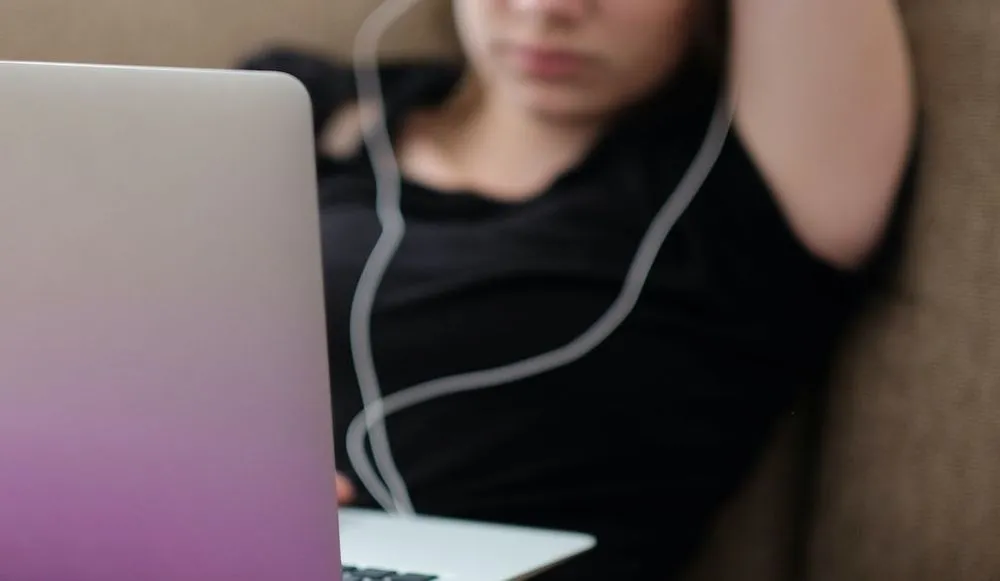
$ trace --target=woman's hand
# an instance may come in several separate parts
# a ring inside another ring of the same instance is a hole
[[[355,500],[356,494],[355,488],[349,479],[338,471],[336,474],[336,483],[335,483],[337,499],[339,504],[344,505],[350,504]]]

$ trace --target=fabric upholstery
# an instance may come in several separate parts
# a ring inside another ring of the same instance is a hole
[[[925,162],[904,272],[891,302],[875,312],[852,343],[832,393],[822,453],[822,468],[810,558],[811,579],[818,581],[934,580],[983,581],[1000,579],[1000,5],[992,0],[906,0],[903,5],[918,61],[921,93],[926,111]]]

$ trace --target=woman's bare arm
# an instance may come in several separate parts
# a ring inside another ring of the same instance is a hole
[[[733,15],[733,78],[738,89],[736,123],[748,148],[771,185],[794,231],[817,256],[847,269],[860,263],[881,237],[912,141],[916,110],[910,59],[901,17],[893,0],[731,0]]]

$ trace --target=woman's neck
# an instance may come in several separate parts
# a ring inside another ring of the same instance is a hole
[[[538,195],[559,175],[580,161],[598,138],[604,124],[597,120],[560,121],[534,114],[499,97],[485,93],[479,85],[468,79],[461,82],[452,96],[437,109],[418,116],[411,125],[403,144],[401,164],[410,176],[443,189],[469,190],[507,201],[519,201]]]

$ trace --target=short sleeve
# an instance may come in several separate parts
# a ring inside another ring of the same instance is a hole
[[[316,135],[318,135],[331,116],[339,109],[357,101],[359,97],[356,84],[354,67],[348,62],[298,49],[276,47],[261,51],[244,60],[239,67],[244,70],[262,70],[283,72],[294,76],[305,86],[311,97]],[[397,61],[379,64],[378,70],[383,96],[390,117],[424,101],[434,102],[451,89],[460,70],[453,63]]]
[[[836,267],[813,254],[793,231],[775,196],[748,151],[737,130],[733,129],[714,168],[688,210],[689,228],[701,251],[708,257],[706,270],[713,289],[741,316],[757,320],[759,324],[781,332],[787,338],[815,332],[814,327],[838,328],[875,293],[883,289],[899,261],[907,216],[913,194],[916,154],[909,160],[883,240],[863,266],[849,270]]]

